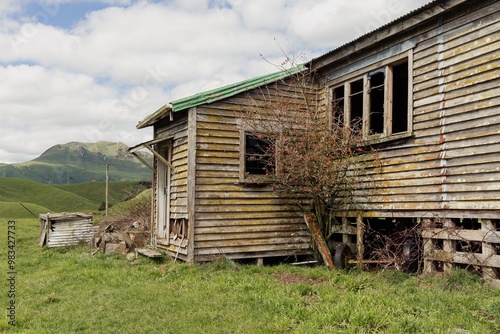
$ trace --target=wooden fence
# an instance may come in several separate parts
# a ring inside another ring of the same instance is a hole
[[[455,267],[463,267],[476,270],[481,273],[484,279],[496,286],[500,288],[500,220],[482,219],[424,219],[422,222],[422,233],[424,249],[424,272],[448,271]]]

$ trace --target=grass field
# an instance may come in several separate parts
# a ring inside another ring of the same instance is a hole
[[[399,272],[353,272],[329,271],[323,267],[307,268],[282,265],[261,267],[230,263],[224,260],[202,265],[192,265],[165,259],[158,262],[143,258],[128,263],[121,255],[90,254],[86,246],[55,249],[40,248],[37,244],[39,230],[38,221],[34,219],[16,219],[16,280],[15,285],[16,327],[9,326],[7,315],[9,283],[7,279],[7,219],[0,219],[0,258],[4,274],[0,287],[1,303],[4,315],[0,321],[0,331],[18,333],[353,333],[500,333],[500,290],[495,290],[483,284],[480,279],[463,271],[454,271],[450,274],[431,277],[410,275]]]

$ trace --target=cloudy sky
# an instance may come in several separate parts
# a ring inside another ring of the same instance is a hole
[[[94,142],[99,140],[120,141],[130,146],[152,138],[152,129],[136,130],[134,125],[167,102],[212,88],[276,71],[276,65],[285,59],[281,50],[311,59],[339,46],[425,4],[428,0],[136,0],[0,0],[0,162],[11,163],[31,160],[53,145],[73,141]]]

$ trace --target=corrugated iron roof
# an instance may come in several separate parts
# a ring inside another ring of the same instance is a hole
[[[305,69],[305,65],[300,65],[295,67],[277,72],[253,78],[200,93],[173,101],[163,106],[155,112],[148,116],[137,125],[138,130],[152,125],[156,122],[166,117],[170,113],[188,109],[200,105],[216,102],[243,92],[277,81],[298,73]]]

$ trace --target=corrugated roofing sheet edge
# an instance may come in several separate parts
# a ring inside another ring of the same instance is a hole
[[[188,109],[199,105],[216,102],[235,95],[276,81],[281,80],[298,73],[306,69],[306,65],[302,64],[292,68],[253,78],[200,93],[176,100],[163,106],[153,113],[142,120],[136,127],[140,129],[153,125],[156,122],[164,118],[170,112],[176,112]]]
[[[313,63],[334,53],[338,51],[343,49],[349,45],[353,44],[371,35],[372,35],[385,28],[396,23],[425,10],[437,4],[442,2],[444,0],[432,0],[426,4],[403,15],[373,30],[355,38],[355,39],[341,45],[329,51],[324,54],[312,59],[312,63]]]

